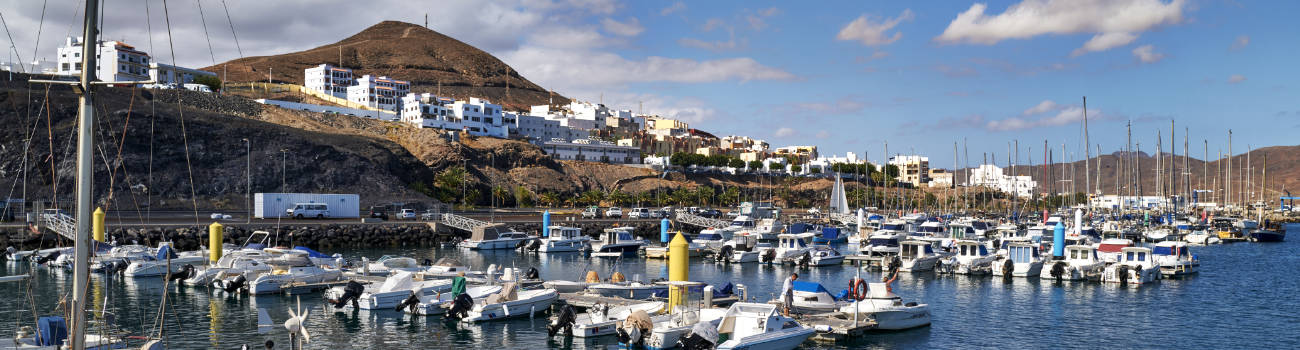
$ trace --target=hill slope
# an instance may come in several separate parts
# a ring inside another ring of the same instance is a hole
[[[326,63],[352,69],[357,78],[364,74],[381,75],[412,82],[412,92],[430,92],[461,99],[469,97],[485,97],[510,109],[520,110],[532,105],[547,104],[552,97],[547,90],[529,81],[496,57],[463,42],[415,24],[393,21],[385,21],[372,26],[352,36],[337,42],[303,51],[271,56],[248,57],[230,61],[202,69],[215,72],[224,72],[230,82],[265,82],[270,72],[272,81],[303,84],[303,69]],[[555,94],[554,103],[567,103],[567,98]]]

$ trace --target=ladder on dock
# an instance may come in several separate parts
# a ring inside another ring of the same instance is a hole
[[[472,219],[467,217],[449,213],[444,213],[441,222],[446,225],[452,227],[467,231],[472,231],[476,228],[490,225],[490,223],[479,220]]]
[[[730,225],[729,221],[708,218],[687,213],[678,213],[675,218],[675,222],[708,228],[722,228]]]
[[[59,212],[57,213],[44,213],[40,214],[40,222],[46,227],[58,234],[64,237],[76,241],[76,220],[69,214]]]

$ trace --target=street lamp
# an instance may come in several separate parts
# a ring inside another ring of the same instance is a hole
[[[253,209],[251,203],[251,141],[247,138],[243,138],[242,140],[246,145],[246,207],[249,212],[245,223],[251,223],[251,218],[253,215]]]
[[[282,154],[282,184],[281,191],[287,191],[287,180],[286,169],[287,171],[286,155],[287,149],[279,149]]]

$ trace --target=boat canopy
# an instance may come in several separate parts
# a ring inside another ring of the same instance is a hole
[[[505,224],[495,223],[474,228],[472,231],[470,239],[472,241],[485,241],[498,239],[500,232],[506,231]]]
[[[306,252],[309,258],[331,258],[331,256],[324,254],[304,246],[296,246],[292,249],[301,251]]]
[[[834,240],[838,238],[841,232],[841,229],[837,227],[825,227],[821,229],[822,233],[822,238],[829,240]]]
[[[830,292],[826,289],[819,283],[814,282],[798,281],[793,281],[792,286],[794,291],[816,293],[823,293],[830,294]]]

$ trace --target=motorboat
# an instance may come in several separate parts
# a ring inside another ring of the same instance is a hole
[[[1152,257],[1152,249],[1144,247],[1126,247],[1121,249],[1120,259],[1117,263],[1107,266],[1102,275],[1101,281],[1107,283],[1113,283],[1137,285],[1155,282],[1160,279],[1162,275],[1159,266],[1154,263]]]
[[[558,298],[558,293],[552,289],[521,290],[514,282],[503,284],[501,291],[480,300],[475,300],[471,309],[466,312],[466,317],[461,318],[461,322],[472,323],[500,320],[521,317],[528,317],[540,312],[546,312],[549,308]]]
[[[1097,246],[1096,252],[1102,261],[1109,263],[1119,262],[1123,248],[1131,247],[1135,246],[1132,240],[1119,238],[1109,238],[1101,241]]]
[[[365,286],[362,293],[357,299],[357,307],[364,310],[392,309],[404,300],[414,295],[418,297],[426,297],[450,290],[452,282],[446,279],[436,280],[415,280],[415,273],[407,271],[398,271],[386,278],[382,284],[372,284]],[[344,297],[347,291],[345,286],[337,286],[327,290],[324,294],[325,300],[338,301]]]
[[[1206,245],[1221,243],[1221,239],[1213,232],[1208,228],[1203,226],[1193,227],[1193,228],[1189,233],[1183,236],[1183,241],[1191,244]]]
[[[415,258],[385,255],[377,260],[371,261],[363,257],[361,262],[362,266],[358,272],[362,275],[371,276],[388,276],[400,272],[415,272],[427,269],[420,266],[418,261]]]
[[[583,234],[581,229],[576,227],[558,226],[549,226],[547,237],[542,238],[538,251],[544,253],[554,253],[575,252],[590,249],[591,243],[591,238]]]
[[[246,280],[250,280],[257,275],[271,271],[273,267],[265,262],[272,257],[259,249],[240,249],[231,251],[224,255],[214,264],[198,270],[194,274],[183,280],[184,284],[190,286],[210,286],[214,281],[223,280],[238,275],[243,275]]]
[[[178,254],[173,251],[170,244],[164,244],[158,248],[157,253],[152,259],[144,260],[138,260],[130,263],[124,271],[124,275],[128,277],[157,277],[179,272],[183,270],[187,264],[191,266],[206,264],[208,258],[203,251],[182,252]]]
[[[802,313],[815,314],[835,311],[842,306],[841,301],[833,295],[820,283],[796,280],[791,282],[793,295],[792,300],[791,309]],[[775,304],[784,301],[786,296],[783,290],[778,299],[771,301]]]
[[[1254,229],[1249,231],[1248,239],[1255,242],[1282,242],[1285,240],[1286,232],[1285,230],[1275,229]]]
[[[772,240],[777,239],[777,235],[781,234],[785,226],[782,221],[776,218],[765,218],[757,221],[757,223],[754,229],[750,230],[739,231],[737,234],[757,237],[761,240]]]
[[[633,234],[634,227],[617,227],[615,228],[605,229],[601,235],[599,240],[592,242],[592,256],[601,257],[618,257],[626,255],[636,254],[646,242],[644,240],[636,238]]]
[[[450,293],[438,293],[433,295],[417,295],[418,303],[404,310],[409,313],[422,316],[432,316],[445,314],[456,298]],[[502,285],[486,285],[467,288],[465,292],[472,300],[477,300],[485,298],[490,295],[499,293],[502,289]]]
[[[1021,242],[1007,244],[1007,253],[1004,258],[994,263],[993,274],[997,276],[1010,277],[1039,277],[1044,263],[1039,250],[1040,246],[1037,244]]]
[[[941,259],[940,255],[935,252],[933,246],[930,242],[914,240],[901,242],[899,256],[900,262],[899,271],[907,272],[918,271],[928,271],[933,270],[936,264]]]
[[[1100,258],[1096,248],[1090,245],[1069,245],[1064,248],[1064,255],[1061,260],[1046,261],[1040,272],[1040,278],[1072,281],[1085,280],[1094,280],[1099,279],[1107,264]]]
[[[648,246],[643,248],[644,253],[646,258],[651,259],[666,259],[670,256],[668,255],[669,247],[665,245],[661,246]],[[696,242],[686,235],[682,235],[687,241],[687,245],[686,250],[689,257],[693,258],[702,256],[707,249],[707,247]]]
[[[335,269],[327,269],[313,264],[305,252],[297,251],[290,251],[278,257],[265,261],[273,267],[270,272],[259,275],[250,282],[249,289],[251,294],[264,294],[280,292],[285,285],[292,283],[317,283],[340,280],[342,276],[341,270]]]
[[[859,251],[862,255],[873,256],[889,256],[898,254],[899,250],[899,241],[907,238],[906,223],[900,220],[890,220],[881,224],[880,228],[876,230],[869,237],[867,241],[860,245]]]
[[[942,259],[936,267],[936,271],[944,273],[965,274],[973,275],[988,274],[992,273],[992,262],[996,259],[996,255],[990,254],[986,246],[975,240],[959,240],[955,242],[957,255],[943,261]]]
[[[764,255],[768,256],[769,261],[775,257],[775,248],[769,243],[765,242],[755,243],[753,249],[745,250],[734,250],[728,259],[733,263],[745,263],[760,262],[763,258]]]
[[[521,232],[509,231],[504,224],[495,223],[482,226],[476,227],[471,231],[471,237],[459,243],[459,247],[477,250],[515,249],[523,241],[537,238]]]
[[[845,234],[842,233],[842,229],[838,227],[822,227],[820,235],[814,237],[813,242],[821,244],[830,244],[847,242],[847,238]]]
[[[657,293],[668,291],[668,286],[661,284],[634,282],[614,282],[594,284],[589,286],[585,289],[587,293],[603,296],[640,300],[649,299]]]
[[[142,245],[132,244],[128,245],[113,246],[107,252],[95,252],[90,259],[90,271],[95,272],[115,272],[108,270],[113,270],[119,268],[124,268],[134,262],[153,259],[156,253],[153,249]]]
[[[774,249],[775,254],[773,262],[791,262],[807,254],[810,250],[809,243],[816,234],[809,232],[795,234],[787,233],[777,235],[778,242]]]
[[[877,330],[902,330],[931,325],[931,315],[928,304],[919,304],[915,302],[904,303],[900,297],[891,291],[887,283],[868,283],[865,297],[855,302],[851,301],[840,308],[839,312],[844,314],[851,319],[855,313],[859,316],[864,316],[869,320],[875,321]]]
[[[779,314],[775,305],[743,302],[738,302],[731,305],[721,319],[717,329],[719,340],[726,339],[717,345],[716,349],[751,349],[782,350],[795,349],[815,333],[813,328],[799,324],[796,320]]]
[[[572,319],[563,319],[563,315],[553,319],[549,328],[557,331],[562,328],[567,328],[571,336],[581,338],[592,338],[617,334],[618,323],[628,318],[632,313],[641,312],[654,315],[664,309],[666,303],[658,301],[640,303],[612,307],[602,304],[598,304],[588,308],[588,312],[574,315]]]
[[[945,238],[949,236],[948,227],[941,222],[937,221],[927,221],[922,223],[915,232],[915,235],[931,237]]]
[[[1155,244],[1152,248],[1152,258],[1154,263],[1159,266],[1161,273],[1165,276],[1183,276],[1197,273],[1199,265],[1199,259],[1194,255],[1190,254],[1188,247],[1188,243],[1177,241],[1166,241]]]
[[[692,302],[685,306],[678,306],[668,314],[651,317],[647,313],[637,312],[632,313],[624,323],[619,330],[620,345],[629,347],[642,346],[647,349],[668,349],[677,348],[680,341],[687,338],[690,333],[713,333],[705,330],[712,330],[716,332],[718,324],[726,313],[727,309],[707,307],[701,307]],[[674,282],[689,284],[694,282]],[[693,332],[698,328],[703,332]]]
[[[852,234],[848,235],[847,242],[850,246],[860,246],[863,241],[869,240],[870,235],[880,228],[882,217],[872,213],[866,220],[856,227],[856,231]]]
[[[719,249],[729,241],[733,236],[733,231],[722,229],[709,228],[701,231],[692,241],[709,249]]]
[[[46,316],[37,318],[37,327],[40,331],[34,332],[31,326],[24,326],[17,329],[14,337],[0,340],[0,349],[13,350],[25,349],[38,350],[56,350],[71,347],[68,340],[69,332],[67,323],[63,317],[57,316]],[[116,335],[99,334],[95,332],[86,332],[83,339],[84,349],[95,350],[124,349],[127,345],[125,339]]]
[[[845,258],[841,253],[827,245],[814,244],[808,252],[808,256],[810,257],[808,264],[810,266],[830,266],[842,264]]]

